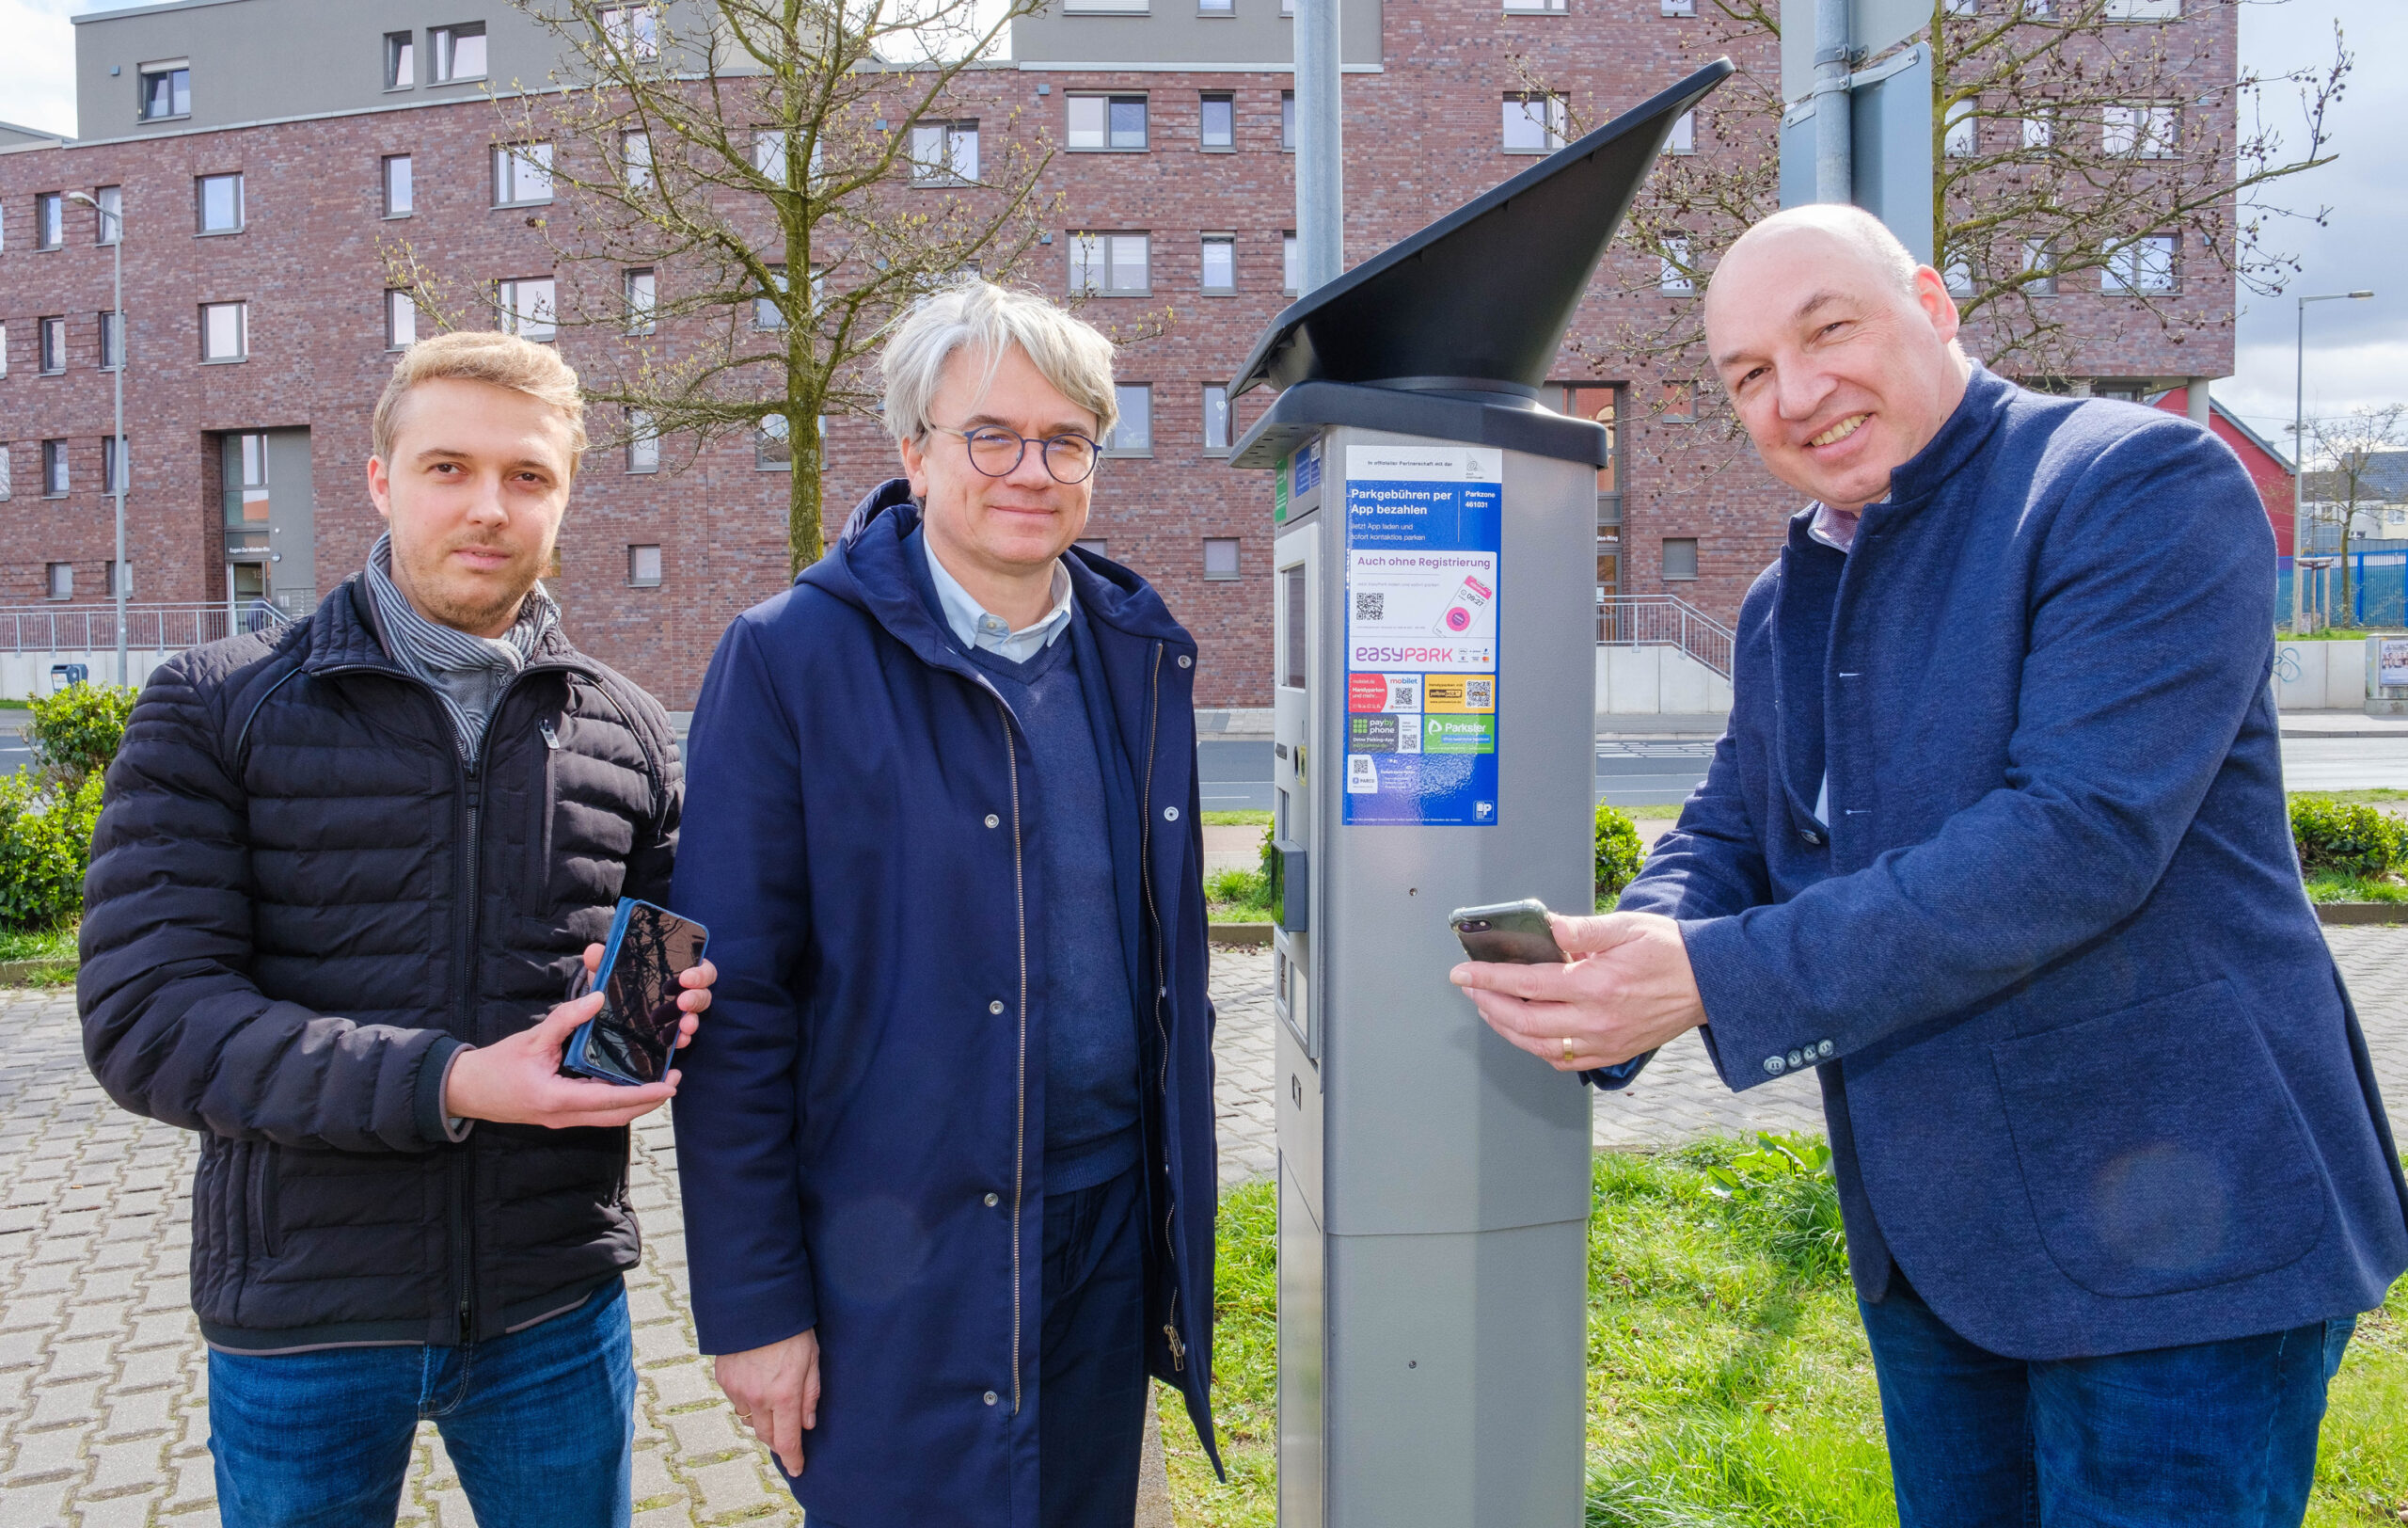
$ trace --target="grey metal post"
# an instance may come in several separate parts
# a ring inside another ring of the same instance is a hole
[[[2304,581],[2300,561],[2307,553],[2304,504],[2305,448],[2304,417],[2304,341],[2305,309],[2309,302],[2368,299],[2376,294],[2369,289],[2340,294],[2298,295],[2296,303],[2295,398],[2293,435],[2293,493],[2294,506],[2292,589],[2293,593],[2291,629],[2300,633],[2305,617]]]
[[[1293,34],[1296,109],[1295,178],[1300,297],[1343,273],[1343,166],[1339,0],[1298,0]]]
[[[116,226],[113,241],[113,313],[118,352],[114,370],[115,558],[111,581],[114,597],[117,656],[117,683],[122,687],[129,683],[127,590],[130,581],[127,564],[126,531],[126,494],[131,476],[124,422],[123,380],[130,358],[130,339],[122,301],[122,253],[125,237],[122,215],[103,208],[93,196],[71,192],[68,199],[91,207],[98,217],[113,220]]]
[[[1849,0],[1814,0],[1815,190],[1816,201],[1848,203],[1854,200],[1853,151],[1849,80],[1853,58]]]

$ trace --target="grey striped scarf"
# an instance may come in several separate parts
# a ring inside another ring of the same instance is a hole
[[[506,685],[530,661],[558,623],[560,610],[539,582],[529,594],[514,625],[499,638],[484,638],[430,621],[420,614],[392,581],[389,533],[373,545],[364,577],[396,661],[432,687],[451,717],[464,761],[473,770],[482,736],[494,706]]]

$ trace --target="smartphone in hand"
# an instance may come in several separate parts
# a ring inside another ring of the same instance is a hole
[[[605,995],[601,1011],[574,1031],[563,1050],[561,1073],[631,1087],[659,1081],[668,1070],[684,1016],[677,1001],[682,990],[677,978],[702,961],[708,937],[704,926],[636,899],[623,899],[618,905],[594,986]]]
[[[1538,964],[1560,964],[1567,959],[1555,941],[1546,906],[1535,898],[1517,901],[1455,909],[1448,919],[1468,957],[1474,961]]]

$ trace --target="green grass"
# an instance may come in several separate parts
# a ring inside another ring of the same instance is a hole
[[[2312,876],[2305,882],[2311,902],[2373,902],[2395,903],[2408,902],[2408,884],[2394,881],[2371,881],[2340,876]]]
[[[1888,1528],[1895,1523],[1876,1383],[1841,1256],[1835,1198],[1814,1138],[1791,1138],[1771,1147],[1709,1139],[1667,1154],[1598,1154],[1591,1231],[1587,1528]],[[1173,1494],[1182,1528],[1271,1528],[1275,1517],[1275,1211],[1273,1186],[1258,1182],[1223,1197],[1218,1239],[1214,1401],[1229,1483],[1215,1481],[1174,1393],[1157,1392]],[[2408,1504],[2408,1285],[2364,1320],[2332,1391],[2309,1523],[2323,1528],[2398,1521]]]
[[[77,925],[71,923],[50,930],[0,930],[0,962],[37,961],[53,962],[38,970],[21,984],[42,986],[71,985],[74,981],[77,960]]]
[[[1201,813],[1202,824],[1208,826],[1270,826],[1273,815],[1267,810],[1208,810]]]
[[[2342,804],[2378,804],[2408,802],[2408,789],[2390,788],[2367,788],[2333,791],[2296,791],[2288,793],[2290,800],[2312,800]]]
[[[2279,642],[2307,642],[2312,641],[2362,642],[2373,632],[2367,629],[2325,629],[2306,633],[2293,633],[2277,627],[2275,639]]]
[[[1274,915],[1265,876],[1259,870],[1226,868],[1210,874],[1205,881],[1209,920],[1215,922],[1269,922]]]

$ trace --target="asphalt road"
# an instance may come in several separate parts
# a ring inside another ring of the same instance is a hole
[[[1714,746],[1708,741],[1651,741],[1616,739],[1600,740],[1595,756],[1595,787],[1598,798],[1624,807],[1680,804],[1703,777]],[[2408,788],[2408,738],[2287,738],[2282,741],[2286,782],[2289,789]],[[1199,760],[1202,804],[1206,810],[1270,809],[1271,743],[1265,740],[1202,741]]]

